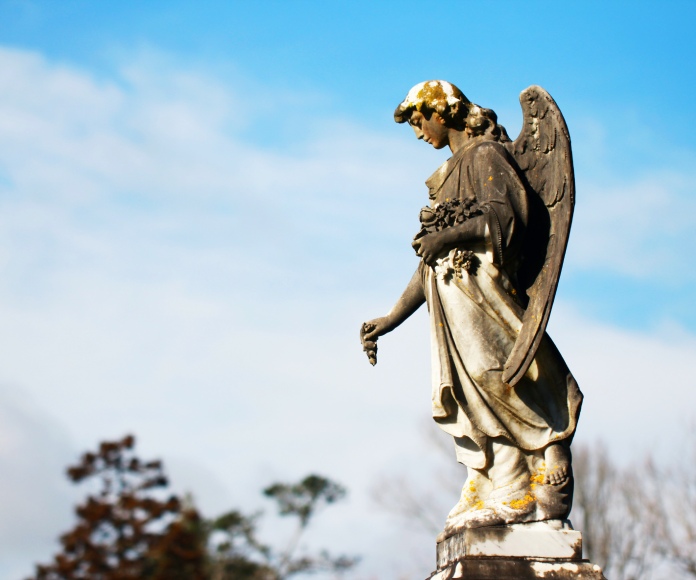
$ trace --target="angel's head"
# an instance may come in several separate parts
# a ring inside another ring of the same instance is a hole
[[[438,149],[450,144],[451,131],[465,133],[468,138],[488,134],[493,139],[501,141],[509,141],[506,131],[497,121],[497,116],[492,110],[481,107],[469,101],[459,88],[446,81],[434,80],[420,83],[412,88],[393,113],[396,123],[407,122],[412,125],[419,139],[423,139]]]

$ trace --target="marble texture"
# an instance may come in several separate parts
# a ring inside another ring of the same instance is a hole
[[[470,101],[458,88],[446,81],[430,80],[414,86],[393,114],[396,122],[409,124],[416,137],[437,149],[449,148],[452,154],[426,182],[429,205],[419,211],[420,227],[411,244],[420,260],[413,277],[388,314],[362,323],[359,337],[370,364],[377,364],[377,340],[397,328],[424,304],[428,306],[431,338],[431,413],[436,424],[453,438],[456,457],[467,469],[467,478],[437,540],[437,567],[432,580],[530,578],[603,578],[600,568],[582,559],[582,537],[566,520],[571,510],[574,485],[570,445],[575,433],[583,397],[573,375],[546,330],[560,276],[575,206],[575,186],[570,137],[563,115],[552,97],[541,87],[530,86],[519,95],[524,120],[520,134],[513,142],[493,111]]]
[[[437,546],[437,569],[427,580],[494,580],[543,578],[548,580],[577,579],[605,580],[601,568],[582,558],[582,535],[565,519],[529,523],[466,529],[439,542]]]
[[[565,562],[551,562],[535,559],[492,558],[494,559],[473,559],[459,562],[430,576],[427,580],[534,580],[538,579],[549,580],[606,580],[600,567],[592,564],[587,561]]]
[[[431,343],[431,415],[440,428],[453,437],[456,459],[468,468],[460,499],[448,514],[439,542],[464,530],[567,518],[572,505],[573,481],[570,447],[579,416],[583,396],[570,370],[545,331],[561,271],[575,202],[575,190],[570,139],[565,121],[556,103],[542,87],[530,86],[520,96],[524,123],[519,136],[513,142],[493,111],[470,102],[451,82],[431,80],[415,86],[394,113],[395,121],[409,124],[416,136],[437,149],[450,148],[452,154],[426,182],[429,204],[419,212],[420,227],[411,244],[421,261],[400,298],[386,315],[363,322],[359,336],[370,363],[377,364],[377,339],[397,328],[425,303],[429,310]]]
[[[443,568],[456,561],[466,557],[529,557],[570,560],[580,560],[582,556],[582,537],[580,532],[573,529],[568,521],[552,520],[551,521],[467,529],[440,542],[437,547],[437,563],[439,568]]]

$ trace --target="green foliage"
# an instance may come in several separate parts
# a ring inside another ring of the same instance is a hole
[[[242,572],[235,568],[233,574],[218,578],[243,578],[267,580],[283,580],[298,574],[325,571],[340,573],[350,569],[357,563],[358,558],[345,556],[333,556],[324,550],[314,555],[308,554],[296,555],[302,534],[320,508],[336,502],[345,497],[346,490],[337,483],[317,475],[309,475],[296,484],[276,483],[263,490],[265,496],[275,501],[279,515],[298,518],[298,526],[286,549],[279,551],[260,543],[256,537],[256,523],[258,515],[246,516],[237,511],[230,512],[211,522],[212,556],[214,562],[228,574],[241,562],[261,562],[262,566],[249,572],[249,576],[234,576]]]
[[[345,489],[340,485],[325,478],[315,475],[310,475],[297,484],[285,484],[277,483],[265,489],[264,494],[268,497],[277,500],[280,515],[296,515],[300,520],[300,526],[305,527],[316,510],[324,504],[334,503],[344,498],[346,494]]]

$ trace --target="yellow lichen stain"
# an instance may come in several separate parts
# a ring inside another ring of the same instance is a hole
[[[530,489],[535,490],[539,484],[540,485],[544,484],[545,475],[544,473],[545,469],[544,464],[542,461],[542,469],[531,474],[530,479]]]
[[[493,177],[491,176],[489,176],[488,181],[492,181],[493,179]]]
[[[535,501],[535,497],[531,494],[527,493],[524,498],[517,500],[511,500],[508,505],[515,510],[519,510],[524,508]]]
[[[469,507],[468,510],[481,510],[484,506],[484,502],[479,498],[477,489],[476,485],[474,481],[469,481],[468,488],[465,486],[463,491],[465,492],[463,496],[461,501],[465,499]]]
[[[421,111],[423,105],[436,109],[437,104],[441,104],[443,107],[447,102],[447,95],[439,83],[431,81],[424,84],[422,88],[418,92],[416,96],[416,110]],[[455,93],[455,97],[460,96]]]

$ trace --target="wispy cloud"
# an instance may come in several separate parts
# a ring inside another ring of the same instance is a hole
[[[696,260],[691,249],[696,247],[696,200],[694,185],[696,177],[690,166],[643,171],[633,176],[622,176],[625,181],[619,183],[615,174],[609,182],[598,181],[591,176],[583,176],[578,183],[577,213],[569,257],[571,267],[587,271],[618,273],[638,280],[660,276],[666,284],[691,282],[696,272]]]
[[[5,384],[0,387],[0,494],[3,499],[3,516],[0,520],[0,541],[3,545],[0,563],[0,575],[4,578],[18,578],[31,572],[32,561],[40,555],[48,557],[58,548],[56,530],[68,525],[71,520],[73,493],[62,476],[65,466],[74,459],[75,449],[64,428],[56,419],[41,410],[41,403],[34,400],[22,388]]]
[[[297,95],[272,97],[192,70],[183,70],[171,62],[144,58],[100,76],[27,52],[3,48],[0,57],[0,163],[0,381],[22,385],[63,424],[77,447],[90,448],[98,439],[136,432],[144,457],[163,455],[175,465],[202,465],[184,484],[205,495],[204,506],[211,511],[255,503],[258,489],[273,479],[291,479],[316,470],[341,480],[354,490],[351,507],[325,528],[341,550],[368,553],[377,545],[393,545],[393,562],[398,560],[401,548],[389,522],[375,517],[362,493],[385,466],[411,466],[415,472],[428,459],[418,429],[429,408],[428,340],[424,312],[382,341],[379,366],[370,369],[357,342],[358,323],[389,308],[417,264],[408,243],[425,197],[422,182],[442,159],[402,133],[385,134],[349,118],[324,118],[302,108]],[[686,388],[675,370],[678,360],[696,360],[696,347],[687,339],[672,356],[668,339],[619,331],[560,308],[553,316],[560,344],[588,396],[584,419],[588,434],[638,433],[635,414],[649,412],[653,385],[662,384],[659,418],[687,413]],[[617,269],[639,279],[643,257],[660,268],[669,263],[649,253],[657,247],[669,255],[671,230],[688,237],[691,217],[682,208],[688,173],[648,179],[639,187],[598,188],[580,200],[568,268]],[[301,131],[281,148],[264,144],[268,110]],[[608,397],[629,397],[628,387],[643,394],[631,406],[633,416],[608,416]],[[64,520],[54,515],[40,529],[57,535]],[[61,467],[50,464],[56,479],[44,479],[48,488],[62,479]],[[656,364],[632,366],[634,360],[646,361],[656,351]],[[365,562],[365,570],[380,570],[377,559]],[[658,210],[653,202],[653,185],[660,188]],[[5,423],[10,435],[21,428]]]

